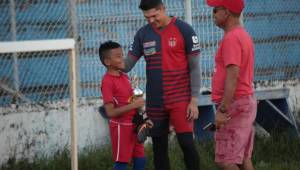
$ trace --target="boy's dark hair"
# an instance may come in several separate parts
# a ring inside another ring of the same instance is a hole
[[[140,3],[139,8],[144,11],[159,7],[160,5],[164,5],[163,4],[162,0],[141,0]]]
[[[107,41],[103,43],[102,43],[99,48],[99,58],[101,62],[105,67],[106,65],[104,61],[108,56],[109,58],[109,54],[110,50],[118,48],[121,48],[121,45],[119,43],[111,41]]]

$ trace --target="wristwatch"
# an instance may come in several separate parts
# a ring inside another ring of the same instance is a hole
[[[227,111],[227,110],[224,105],[221,105],[219,109],[220,112],[222,113],[226,113]]]

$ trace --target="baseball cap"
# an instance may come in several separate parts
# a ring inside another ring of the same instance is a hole
[[[244,7],[244,0],[207,0],[207,5],[211,6],[212,7],[217,7],[222,6],[226,8],[235,13],[241,13]]]

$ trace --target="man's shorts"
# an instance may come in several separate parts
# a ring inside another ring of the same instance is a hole
[[[144,148],[143,144],[139,143],[138,142],[136,132],[135,134],[134,129],[135,127],[133,123],[121,123],[111,120],[110,120],[109,124],[111,139],[112,148],[113,158],[115,162],[122,162],[126,163],[130,162],[132,158],[139,157],[144,157]]]
[[[228,112],[231,118],[222,128],[216,131],[215,136],[215,162],[219,163],[232,164],[242,164],[245,158],[251,158],[252,154],[254,138],[254,129],[253,124],[255,120],[257,109],[257,102],[255,97],[252,95],[250,96],[244,96],[237,99],[228,107]]]
[[[159,136],[168,134],[169,132],[169,128],[170,124],[173,126],[176,133],[193,132],[193,121],[191,121],[187,120],[187,108],[189,103],[187,102],[178,102],[180,103],[169,104],[164,106],[164,112],[168,115],[166,118],[158,119],[151,119],[151,116],[150,118],[154,124],[153,128],[150,129],[150,135],[156,137],[154,136]]]

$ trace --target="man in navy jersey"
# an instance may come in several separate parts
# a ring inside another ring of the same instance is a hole
[[[183,152],[185,164],[188,170],[199,170],[199,157],[194,145],[193,132],[193,121],[198,118],[198,98],[200,86],[200,68],[199,64],[200,46],[198,38],[193,29],[190,25],[174,17],[168,16],[164,5],[161,0],[141,0],[139,7],[143,12],[144,17],[148,20],[148,24],[139,29],[134,38],[134,41],[130,48],[125,62],[126,66],[124,72],[130,71],[137,61],[143,56],[146,62],[146,75],[147,79],[146,92],[146,111],[149,117],[153,121],[154,126],[150,131],[153,143],[154,161],[155,170],[170,170],[168,154],[168,135],[170,123],[174,127],[178,141]]]

